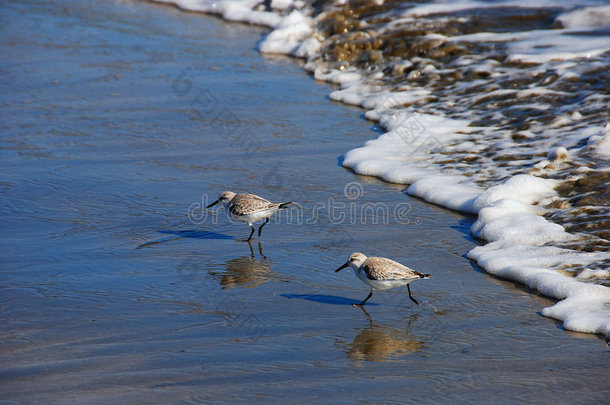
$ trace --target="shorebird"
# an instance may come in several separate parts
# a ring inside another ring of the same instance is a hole
[[[249,242],[255,230],[253,223],[264,219],[266,221],[258,228],[258,236],[260,237],[263,226],[269,222],[269,218],[276,212],[281,209],[287,208],[293,202],[273,203],[257,195],[236,193],[229,191],[225,191],[219,195],[219,199],[205,207],[210,208],[219,203],[223,204],[230,219],[248,223],[252,230],[247,240]]]
[[[418,302],[411,294],[409,283],[418,279],[426,279],[432,277],[428,274],[424,274],[409,268],[393,260],[381,257],[368,257],[361,253],[356,253],[351,254],[347,262],[334,271],[338,272],[347,267],[351,267],[358,278],[371,287],[369,295],[359,304],[351,304],[354,306],[363,306],[368,299],[372,296],[374,290],[378,289],[381,290],[389,289],[407,284],[410,299],[418,305]]]

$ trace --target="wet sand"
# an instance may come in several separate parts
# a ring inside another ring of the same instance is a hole
[[[408,197],[401,187],[354,175],[337,164],[343,152],[376,136],[376,129],[361,118],[361,111],[328,101],[329,86],[309,78],[296,60],[261,56],[254,48],[265,30],[151,4],[127,1],[81,2],[7,2],[2,7],[2,89],[0,96],[2,130],[0,204],[1,290],[0,402],[5,403],[132,403],[155,402],[240,403],[244,402],[423,403],[602,403],[610,393],[607,372],[610,350],[600,337],[564,332],[558,323],[536,312],[552,302],[521,287],[486,275],[463,256],[477,243],[468,235],[472,219]],[[365,311],[350,306],[367,296],[369,290],[349,271],[334,273],[352,251],[390,257],[434,276],[411,285],[419,306],[409,301],[406,288],[375,293]],[[250,232],[245,224],[230,224],[223,212],[206,213],[202,208],[224,190],[255,192],[274,200],[299,201],[300,205],[273,220],[251,244],[241,241]]]

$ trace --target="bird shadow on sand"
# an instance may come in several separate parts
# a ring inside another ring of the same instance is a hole
[[[206,240],[215,239],[236,239],[232,236],[231,236],[215,232],[202,230],[158,230],[157,232],[170,236],[149,242],[144,243],[138,246],[137,245],[137,249],[149,247],[158,244],[178,240],[183,238],[208,239]]]
[[[312,301],[325,304],[335,305],[352,306],[352,304],[358,303],[360,301],[351,299],[344,297],[328,295],[312,294],[280,294],[282,297],[292,299],[299,299],[303,300]],[[372,303],[367,303],[366,306],[378,306],[378,304]]]

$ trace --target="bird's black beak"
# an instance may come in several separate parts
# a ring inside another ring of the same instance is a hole
[[[221,200],[216,200],[216,201],[210,204],[206,207],[207,208],[205,209],[210,208],[219,203],[220,201]]]
[[[335,272],[338,272],[345,268],[349,265],[349,262],[346,262],[346,263],[342,265],[342,266],[335,270]]]

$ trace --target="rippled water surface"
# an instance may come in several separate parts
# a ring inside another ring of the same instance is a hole
[[[477,243],[468,236],[472,219],[407,197],[403,189],[342,170],[337,159],[343,152],[377,135],[357,110],[327,101],[328,86],[314,83],[293,59],[263,57],[254,49],[264,30],[141,2],[5,1],[1,8],[1,180],[0,195],[1,299],[0,390],[6,403],[196,402],[203,403],[276,402],[456,402],[529,402],[600,403],[610,394],[606,374],[610,352],[603,341],[593,336],[567,333],[554,321],[535,312],[552,302],[517,286],[486,275],[463,257]],[[375,293],[365,311],[350,306],[365,297],[369,289],[349,272],[333,273],[353,250],[390,257],[434,276],[412,284],[413,294],[422,304],[416,307],[403,289]],[[230,224],[222,212],[201,209],[225,189],[254,192],[276,200],[297,200],[303,209],[285,212],[265,227],[262,238],[243,243],[249,231],[245,224]]]

